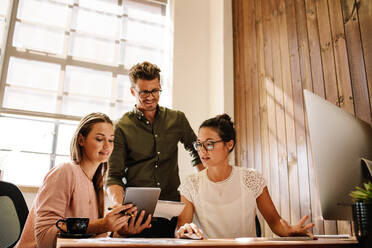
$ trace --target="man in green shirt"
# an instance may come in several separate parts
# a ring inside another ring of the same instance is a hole
[[[180,196],[178,189],[180,182],[178,166],[178,142],[183,143],[185,149],[189,151],[192,158],[192,164],[200,170],[204,169],[199,157],[191,144],[196,140],[196,136],[184,114],[180,111],[172,110],[158,105],[161,91],[160,78],[160,68],[148,62],[134,65],[130,70],[129,76],[132,84],[131,91],[132,95],[136,97],[137,103],[133,110],[125,114],[115,126],[115,146],[109,161],[109,167],[106,185],[109,198],[116,205],[122,204],[124,193],[124,187],[161,187],[160,200],[180,201]],[[126,235],[134,235],[144,237],[173,237],[177,219],[168,220],[163,218],[148,218],[141,225],[145,213],[141,213],[137,221],[132,220],[122,233]]]

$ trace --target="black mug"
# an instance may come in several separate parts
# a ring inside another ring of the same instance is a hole
[[[89,223],[89,218],[67,218],[65,219],[61,219],[57,220],[56,225],[56,226],[62,233],[71,234],[85,234]],[[67,231],[65,231],[59,227],[59,223],[62,222],[66,224],[66,227]]]

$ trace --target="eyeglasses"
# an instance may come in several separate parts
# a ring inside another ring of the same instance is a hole
[[[214,146],[216,143],[223,142],[223,140],[213,141],[211,141],[207,140],[209,141],[200,142],[194,141],[193,144],[195,150],[200,151],[201,151],[202,147],[203,147],[208,151],[212,151],[214,148]]]
[[[160,89],[154,89],[150,91],[146,90],[140,91],[136,91],[138,90],[134,88],[135,91],[138,92],[140,98],[146,98],[150,96],[150,94],[154,97],[159,97],[160,94],[162,90]]]

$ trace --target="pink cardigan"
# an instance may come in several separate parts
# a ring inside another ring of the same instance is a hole
[[[19,241],[15,247],[18,248],[39,247],[41,248],[56,247],[56,238],[58,230],[55,225],[56,220],[69,217],[88,217],[92,219],[98,218],[98,209],[95,191],[92,181],[86,176],[79,165],[69,163],[65,163],[51,169],[46,176],[42,185],[39,190],[32,208],[31,209],[26,222],[23,232]]]

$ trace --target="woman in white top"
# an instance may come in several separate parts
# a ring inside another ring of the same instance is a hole
[[[204,121],[199,128],[198,139],[194,145],[206,169],[196,174],[190,175],[179,188],[181,195],[181,201],[185,203],[185,207],[178,219],[177,229],[175,233],[176,237],[181,238],[188,234],[196,234],[202,237],[217,238],[256,237],[255,227],[255,210],[257,206],[274,233],[280,236],[312,236],[310,230],[315,224],[304,225],[309,216],[305,216],[295,225],[290,225],[280,217],[271,199],[264,179],[260,173],[252,169],[228,165],[228,156],[235,146],[236,135],[233,123],[227,113]],[[194,211],[200,223],[200,228],[192,222]]]

